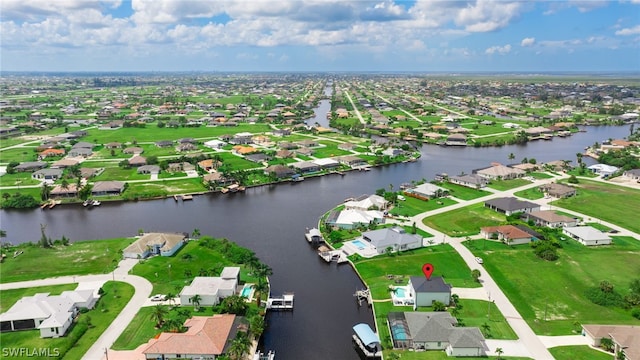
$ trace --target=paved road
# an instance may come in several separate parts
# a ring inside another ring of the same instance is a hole
[[[362,116],[360,112],[356,106],[349,93],[347,89],[343,89],[344,92],[351,104],[353,108],[355,113],[361,124],[366,124],[366,122]]]

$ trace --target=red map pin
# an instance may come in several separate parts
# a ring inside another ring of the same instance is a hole
[[[430,278],[434,270],[433,264],[427,263],[422,266],[422,270],[428,281]]]

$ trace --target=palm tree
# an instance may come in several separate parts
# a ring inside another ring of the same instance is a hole
[[[232,295],[223,299],[221,306],[227,314],[228,313],[242,316],[245,314],[248,307],[244,297],[237,295]]]
[[[236,335],[235,339],[231,340],[231,345],[229,349],[229,353],[233,359],[237,360],[242,359],[243,355],[249,352],[251,342],[246,332],[240,330]]]
[[[260,338],[261,334],[264,332],[265,328],[265,324],[264,317],[260,315],[255,315],[249,318],[250,330],[251,333],[256,340]]]
[[[479,282],[479,277],[480,279],[481,274],[480,270],[476,269],[473,269],[471,273],[472,278],[477,282]]]
[[[160,328],[164,322],[164,319],[168,312],[167,308],[164,306],[160,304],[156,305],[151,314],[151,319],[156,321],[156,328]]]
[[[495,351],[498,357],[498,360],[501,359],[501,356],[503,352],[504,352],[502,348],[499,347],[498,349],[497,347]]]
[[[180,320],[172,318],[173,319],[168,319],[164,324],[164,328],[171,332],[175,332],[176,333],[181,331],[183,327],[182,323]]]
[[[515,159],[515,155],[513,153],[509,153],[508,155],[508,159],[511,160]]]
[[[256,293],[255,298],[256,296],[256,304],[259,308],[261,304],[261,299],[263,294],[267,294],[268,295],[269,288],[269,284],[265,281],[261,280],[263,281],[258,281],[258,283],[253,285],[254,290]]]
[[[198,310],[199,312],[200,301],[201,303],[202,299],[200,295],[196,294],[189,298],[189,302],[194,304],[196,313]]]
[[[175,294],[171,292],[167,292],[166,296],[167,300],[170,304],[175,305]]]
[[[194,238],[198,238],[200,235],[201,234],[199,229],[197,228],[195,228],[192,233],[192,235]]]
[[[43,201],[47,201],[48,200],[52,189],[51,188],[45,181],[42,186],[41,193],[41,198]],[[5,194],[7,194],[6,192]]]
[[[480,326],[485,336],[485,337],[489,337],[490,333],[490,326],[489,324],[485,322]]]

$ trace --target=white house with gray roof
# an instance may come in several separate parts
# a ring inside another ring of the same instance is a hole
[[[577,226],[573,227],[563,227],[563,233],[564,233],[582,244],[586,246],[607,245],[611,244],[612,240],[607,234],[597,229],[590,226]]]
[[[389,247],[393,252],[400,251],[404,251],[421,247],[423,240],[421,236],[414,234],[409,234],[403,229],[399,227],[393,227],[391,228],[385,228],[376,230],[368,231],[362,233],[362,238],[371,244],[376,250],[378,254],[384,254]]]
[[[436,300],[446,305],[449,305],[451,300],[451,285],[445,282],[443,278],[439,276],[432,276],[429,280],[424,276],[411,276],[407,285],[410,293],[410,298],[415,299],[414,304],[414,311],[419,307],[431,307]]]
[[[223,299],[235,294],[240,280],[240,267],[225,267],[219,277],[195,277],[191,284],[183,288],[179,295],[181,304],[184,305],[191,304],[191,298],[197,294],[201,297],[200,306],[208,306],[217,305]]]

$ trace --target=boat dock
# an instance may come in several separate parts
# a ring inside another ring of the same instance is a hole
[[[377,350],[379,351],[374,352],[368,349],[362,342],[358,336],[354,334],[352,338],[354,342],[359,348],[366,358],[382,359],[382,351]]]
[[[275,358],[275,351],[269,350],[266,354],[260,351],[257,351],[254,355],[253,359],[251,360],[274,360]]]
[[[373,302],[373,300],[369,289],[366,289],[362,290],[357,290],[354,294],[353,296],[356,297],[359,306],[362,306],[362,301],[366,301],[369,306],[371,306]]]
[[[294,293],[285,293],[281,296],[277,297],[269,297],[267,301],[267,310],[293,310],[294,304]]]
[[[339,264],[343,263],[348,262],[347,254],[341,250],[332,250],[325,246],[321,246],[318,251],[319,256],[328,263],[332,262],[336,262]]]
[[[305,233],[305,237],[307,241],[311,244],[316,245],[324,242],[324,240],[321,233],[318,228],[313,228],[311,229],[307,228]]]

